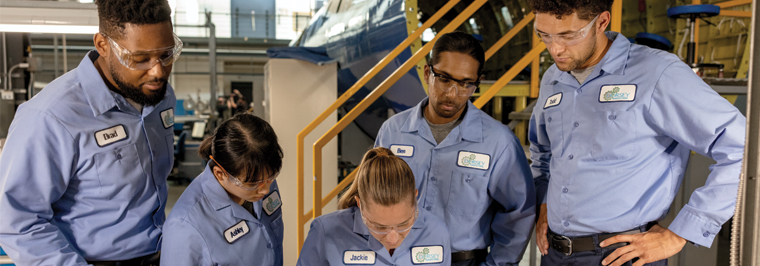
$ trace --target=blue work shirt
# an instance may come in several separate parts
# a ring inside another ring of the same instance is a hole
[[[516,265],[520,260],[529,240],[535,217],[535,190],[526,156],[518,140],[508,127],[490,117],[468,101],[462,122],[452,130],[441,143],[437,144],[423,115],[424,109],[428,102],[427,97],[415,107],[393,116],[382,125],[375,143],[376,147],[380,146],[388,148],[408,163],[415,176],[419,206],[431,212],[445,221],[449,229],[452,241],[452,252],[491,248],[485,265]]]
[[[176,102],[173,90],[169,85],[163,100],[155,106],[144,106],[142,114],[120,95],[110,90],[92,63],[99,55],[93,50],[88,53],[77,68],[56,79],[31,100],[20,106],[10,127],[8,138],[0,160],[0,214],[0,244],[16,264],[23,265],[84,265],[86,260],[105,261],[126,260],[157,252],[160,247],[161,228],[165,220],[164,210],[167,197],[166,179],[173,165],[173,109]]]
[[[161,265],[268,265],[283,266],[283,226],[280,194],[276,181],[271,184],[269,194],[252,205],[257,217],[255,217],[239,204],[231,200],[225,189],[219,183],[208,166],[185,190],[171,211],[164,227],[161,261]]]
[[[571,75],[551,66],[544,75],[539,97],[531,118],[529,129],[533,173],[540,203],[547,203],[549,227],[561,235],[576,236],[598,233],[626,231],[665,217],[680,186],[691,150],[716,160],[705,186],[697,189],[669,227],[671,231],[696,244],[709,247],[722,226],[733,214],[738,187],[745,136],[745,118],[737,109],[708,86],[684,63],[674,54],[630,43],[621,33],[607,32],[607,37],[614,41],[607,53],[582,85]]]
[[[418,217],[408,234],[399,247],[395,249],[392,256],[382,244],[372,236],[363,221],[358,207],[352,207],[317,217],[312,223],[297,263],[298,266],[351,265],[406,265],[422,264],[427,265],[451,265],[450,239],[446,226],[443,221],[424,209],[419,209]]]

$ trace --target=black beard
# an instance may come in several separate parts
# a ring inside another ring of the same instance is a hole
[[[113,69],[115,69],[111,66],[111,75],[114,81],[119,89],[115,91],[125,98],[130,99],[139,104],[145,106],[154,106],[162,101],[166,93],[167,87],[167,83],[166,79],[158,79],[151,81],[152,83],[159,82],[163,82],[163,86],[160,90],[149,95],[142,92],[142,90],[138,87],[133,86],[126,83],[121,80],[118,75]]]

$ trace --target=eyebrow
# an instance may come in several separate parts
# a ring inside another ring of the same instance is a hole
[[[565,31],[555,34],[549,34],[540,30],[536,29],[536,31],[542,34],[553,35],[562,35],[576,32],[578,31],[573,31],[569,30]]]
[[[451,74],[443,70],[438,70],[435,72],[439,72],[439,74],[444,74],[446,76],[451,79],[454,79]],[[473,82],[477,80],[473,78],[466,78],[461,80],[462,81]],[[432,70],[432,67],[431,68]]]

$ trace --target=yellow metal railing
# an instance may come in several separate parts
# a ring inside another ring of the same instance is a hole
[[[394,84],[430,51],[434,43],[441,35],[451,32],[459,26],[488,0],[475,0],[430,41],[418,51],[398,69],[387,78],[327,132],[313,144],[313,209],[304,215],[303,181],[304,172],[304,138],[340,106],[344,103],[402,51],[420,36],[424,30],[428,28],[453,7],[460,0],[451,0],[437,12],[395,49],[385,57],[318,117],[299,133],[297,139],[298,185],[298,254],[304,239],[303,227],[310,218],[315,218],[321,215],[321,210],[355,179],[356,169],[348,175],[322,199],[322,156],[321,152],[323,147]],[[539,80],[538,69],[540,53],[547,48],[534,34],[532,42],[534,47],[501,77],[484,92],[478,98],[473,104],[479,109],[489,101],[525,68],[528,64],[532,64],[530,93],[518,93],[516,104],[516,112],[524,109],[527,104],[527,96],[537,97]],[[531,21],[536,17],[532,12],[526,16],[489,49],[485,53],[487,60],[492,56]],[[619,28],[621,19],[619,15],[612,18],[612,24]],[[621,14],[622,4],[613,5],[613,13]]]
[[[376,66],[371,69],[350,88],[344,93],[329,107],[297,135],[297,193],[298,191],[297,208],[298,213],[297,220],[298,228],[297,232],[298,248],[299,255],[301,246],[305,239],[303,227],[312,216],[311,212],[304,216],[304,139],[310,133],[333,112],[342,105],[378,73],[398,56],[404,50],[420,37],[424,31],[429,28],[457,4],[461,0],[451,0],[432,16],[419,28],[411,34],[400,44],[380,61]],[[319,189],[321,196],[321,185]]]

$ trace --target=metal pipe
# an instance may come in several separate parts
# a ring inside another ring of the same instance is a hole
[[[3,75],[7,75],[8,71],[7,64],[7,56],[6,37],[6,33],[4,32],[2,32],[2,36],[3,54]],[[4,89],[7,90],[8,90],[9,87],[8,87],[7,83],[4,83]]]
[[[211,21],[211,11],[206,13],[207,20],[206,24],[209,30],[209,54],[210,76],[210,108],[211,108],[210,112],[211,118],[210,120],[212,128],[216,128],[216,116],[215,114],[216,108],[217,76],[216,47],[215,24]]]
[[[760,103],[760,81],[757,77],[760,73],[757,68],[760,64],[760,46],[756,45],[760,39],[758,28],[760,21],[756,18],[760,8],[756,0],[752,4],[752,30],[750,46],[749,75],[747,102],[747,121],[745,145],[745,151],[743,159],[742,178],[740,185],[744,190],[739,192],[739,197],[744,197],[737,203],[740,203],[741,222],[739,226],[740,237],[731,239],[739,242],[741,247],[738,256],[739,265],[760,265],[760,255],[757,251],[760,246],[760,212],[756,211],[760,204],[760,198],[757,193],[760,189],[760,183],[757,178],[760,174],[760,121],[757,117],[760,117]]]
[[[66,37],[66,33],[62,34],[62,40],[63,50],[62,48],[63,56],[63,71],[64,75],[68,70],[67,61],[67,48]]]
[[[58,77],[59,75],[59,71],[58,52],[58,36],[56,35],[55,34],[53,38],[54,42],[54,63],[55,77],[54,79]]]

